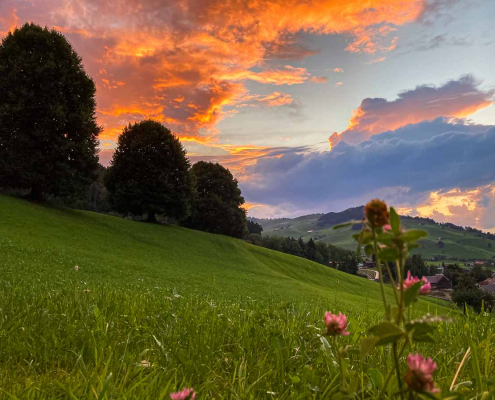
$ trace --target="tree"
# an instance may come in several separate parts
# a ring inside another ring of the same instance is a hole
[[[406,260],[405,268],[405,272],[406,274],[409,270],[411,273],[411,275],[416,276],[420,278],[425,275],[428,275],[429,271],[429,269],[425,262],[420,254],[413,254],[412,257],[411,257]]]
[[[195,190],[193,196],[193,205],[191,214],[186,222],[186,226],[203,231],[231,236],[241,238],[247,233],[246,222],[246,211],[241,207],[244,202],[238,183],[229,170],[217,163],[213,163],[201,161],[193,165],[191,170],[195,184]]]
[[[307,244],[306,249],[306,258],[313,261],[315,260],[317,249],[316,251],[316,246],[312,238],[311,237]]]
[[[109,193],[109,201],[113,209],[119,212],[137,215],[147,214],[149,222],[155,222],[157,214],[180,220],[186,217],[188,213],[192,187],[192,181],[189,172],[190,163],[186,157],[186,153],[178,138],[173,135],[171,131],[158,122],[151,120],[145,120],[125,127],[118,140],[118,144],[109,167],[105,183]]]
[[[248,220],[247,223],[247,227],[249,235],[250,234],[254,233],[255,234],[261,235],[261,234],[263,230],[262,225],[259,224],[253,221]]]
[[[483,305],[485,309],[490,310],[495,306],[495,297],[490,293],[478,287],[475,281],[471,276],[465,274],[460,277],[457,285],[452,292],[452,301],[462,308],[465,305],[471,306],[478,312],[481,310]]]
[[[41,200],[44,194],[60,196],[84,192],[94,178],[98,164],[97,139],[100,129],[96,123],[95,110],[95,84],[84,70],[81,59],[63,35],[55,31],[32,24],[26,24],[8,35],[2,40],[0,47],[0,186],[30,191],[33,198]]]

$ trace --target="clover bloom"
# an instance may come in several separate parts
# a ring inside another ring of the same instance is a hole
[[[327,335],[335,336],[340,335],[344,336],[348,336],[350,333],[346,331],[347,327],[347,319],[345,315],[340,312],[337,316],[337,314],[333,314],[329,311],[325,313],[325,324],[327,328]]]
[[[407,276],[403,283],[404,287],[404,290],[406,290],[413,286],[415,284],[420,281],[418,277],[412,276],[411,275],[410,271],[408,271],[407,274]]]
[[[423,283],[423,284],[420,289],[420,293],[422,294],[426,294],[430,292],[431,288],[431,283],[423,276],[421,280]]]
[[[173,400],[194,400],[196,396],[196,394],[193,389],[194,388],[184,388],[183,390],[178,392],[172,393],[170,394],[170,398]]]
[[[389,211],[387,206],[385,202],[378,199],[372,199],[365,207],[365,216],[371,226],[376,227],[382,227],[385,225],[389,224]]]
[[[414,354],[410,353],[407,359],[407,362],[409,369],[405,376],[405,381],[410,389],[419,392],[428,392],[432,393],[440,391],[435,388],[432,376],[438,365],[430,358],[426,359],[421,354]]]
[[[77,265],[74,267],[76,272],[77,271],[79,270],[79,266]]]
[[[411,275],[410,271],[407,271],[407,276],[403,283],[404,290],[406,290],[413,286],[415,284],[419,282],[423,283],[420,289],[420,293],[422,294],[426,294],[430,292],[431,288],[431,283],[423,276],[421,280],[417,277]]]

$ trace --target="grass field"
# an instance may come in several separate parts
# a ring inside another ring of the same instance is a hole
[[[369,326],[381,319],[378,284],[339,272],[305,260],[250,245],[238,240],[170,226],[151,225],[93,213],[45,207],[0,195],[0,398],[11,399],[166,399],[170,392],[186,386],[194,386],[200,399],[336,398],[339,386],[334,346],[321,336],[323,311],[344,311],[348,314],[350,335],[340,343],[358,344]],[[452,324],[441,324],[436,334],[437,344],[420,344],[415,350],[435,358],[439,365],[436,380],[446,394],[463,356],[469,346],[472,353],[457,379],[456,393],[466,392],[467,398],[489,390],[494,375],[495,348],[490,338],[495,325],[491,316],[465,317],[434,301],[422,301],[417,313],[450,314],[455,318]],[[374,398],[382,387],[383,377],[392,364],[386,348],[380,348],[362,362],[357,355],[350,353],[345,360],[358,388],[355,398]],[[384,391],[387,398],[392,398],[392,382]]]
[[[408,229],[422,229],[428,231],[428,237],[420,242],[422,247],[414,251],[422,255],[426,260],[436,256],[445,256],[447,261],[457,258],[467,259],[492,260],[495,256],[495,241],[479,237],[473,232],[468,232],[447,228],[427,222],[410,219],[403,219],[404,226]],[[263,235],[272,236],[292,237],[297,238],[302,237],[307,242],[310,238],[352,250],[356,250],[356,243],[351,236],[354,232],[349,228],[333,230],[331,226],[320,227],[317,225],[318,219],[322,214],[315,214],[292,219],[257,220],[263,227]],[[445,244],[441,249],[438,244],[440,240]]]

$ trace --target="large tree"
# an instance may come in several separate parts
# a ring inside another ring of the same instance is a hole
[[[34,198],[41,199],[45,193],[62,196],[79,192],[83,193],[94,177],[98,165],[97,138],[100,131],[95,118],[95,84],[84,70],[81,59],[63,35],[55,31],[32,24],[26,24],[8,35],[0,43],[0,186],[30,190]]]
[[[148,222],[155,222],[157,214],[180,220],[187,216],[192,188],[191,177],[189,173],[190,163],[186,157],[186,153],[179,140],[171,131],[158,122],[151,120],[147,120],[126,126],[118,140],[118,145],[113,156],[107,175],[106,184],[109,194],[109,202],[116,211],[138,215],[148,214]]]
[[[192,172],[196,184],[191,215],[186,224],[192,228],[213,233],[217,233],[239,238],[243,237],[247,233],[246,222],[246,211],[241,207],[244,202],[238,183],[229,170],[218,164],[201,161],[193,165]]]

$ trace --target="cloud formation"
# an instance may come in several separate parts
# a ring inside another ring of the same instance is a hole
[[[122,126],[131,121],[146,117],[153,117],[165,123],[181,136],[205,141],[205,137],[216,133],[215,126],[223,118],[229,115],[224,110],[226,106],[234,105],[248,93],[245,83],[251,81],[269,85],[291,85],[309,82],[324,83],[327,78],[314,76],[305,68],[297,68],[290,65],[288,60],[298,60],[316,53],[299,40],[298,34],[302,32],[320,35],[343,34],[351,38],[347,51],[371,53],[387,51],[395,47],[395,37],[392,33],[401,25],[415,21],[424,13],[425,0],[374,0],[364,3],[359,0],[342,2],[285,0],[252,2],[248,0],[117,0],[110,2],[102,0],[34,0],[25,3],[15,12],[16,0],[3,0],[1,15],[19,17],[0,21],[2,34],[15,25],[28,21],[55,27],[66,34],[82,56],[88,71],[97,83],[99,120],[105,129],[102,138],[114,139]]]
[[[445,193],[455,189],[464,192],[493,186],[495,182],[495,170],[490,166],[495,164],[495,127],[448,123],[443,118],[428,122],[424,122],[375,136],[372,140],[353,145],[341,142],[330,152],[303,152],[287,154],[279,158],[260,159],[256,164],[245,170],[253,178],[242,183],[242,190],[248,201],[275,206],[289,202],[300,210],[324,212],[335,208],[335,204],[342,204],[341,208],[360,205],[373,196],[383,196],[397,204],[412,207],[419,206],[429,198],[431,192]]]
[[[467,75],[457,80],[452,80],[440,86],[423,85],[399,94],[397,99],[389,101],[383,98],[366,98],[354,112],[349,122],[347,129],[340,133],[336,132],[329,137],[330,146],[334,146],[339,142],[344,141],[349,144],[356,144],[369,139],[372,135],[389,130],[394,130],[408,124],[414,124],[424,120],[430,120],[439,117],[454,117],[463,118],[479,110],[487,107],[493,103],[494,89],[484,90],[480,87],[480,82],[476,81],[473,76]]]

